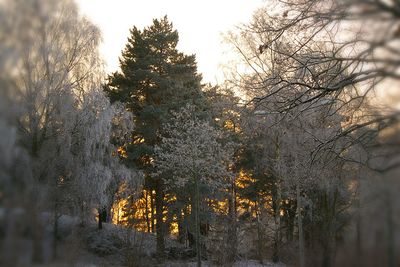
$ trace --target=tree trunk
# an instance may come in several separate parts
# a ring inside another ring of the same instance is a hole
[[[103,222],[107,222],[107,217],[108,215],[107,208],[103,207],[102,208],[98,208],[98,229],[102,229],[103,227]]]
[[[184,221],[183,210],[181,209],[180,208],[177,215],[178,233],[178,242],[183,244],[185,241],[185,232]]]
[[[0,266],[16,266],[18,261],[18,256],[16,246],[15,230],[16,226],[16,221],[15,214],[13,214],[13,206],[9,204],[13,202],[11,201],[6,197],[4,201],[5,206],[4,215],[4,230],[5,230],[3,239],[0,239]]]
[[[103,222],[110,223],[112,222],[112,207],[114,202],[113,200],[109,202],[106,205],[106,206],[103,211],[104,212],[103,214],[104,218],[103,216]]]
[[[32,259],[33,263],[37,263],[38,264],[43,263],[43,253],[42,242],[43,238],[42,233],[42,226],[40,222],[39,216],[37,213],[36,207],[32,207],[33,213],[31,218],[32,220],[30,224],[30,229],[32,233],[33,237],[33,248]]]
[[[200,236],[199,209],[200,202],[199,185],[198,179],[196,176],[195,181],[195,224],[196,246],[197,266],[197,267],[201,267],[201,249],[200,244],[201,244],[200,240]]]
[[[160,181],[157,182],[155,198],[156,214],[156,233],[157,253],[157,257],[160,262],[162,262],[164,258],[165,245],[164,240],[164,233],[163,212],[164,204],[163,206],[164,198],[164,193],[162,189],[162,186]]]
[[[357,210],[356,229],[356,261],[357,262],[353,263],[359,267],[363,266],[363,262],[362,247],[362,224],[360,199],[359,190],[357,190],[358,197],[356,203]]]
[[[59,218],[58,209],[58,204],[56,199],[54,207],[54,217],[53,234],[53,259],[54,261],[57,257],[58,237],[58,216]]]
[[[388,267],[396,267],[395,250],[394,229],[393,216],[392,204],[391,199],[390,192],[386,192],[386,209],[387,235],[387,247]]]
[[[276,189],[276,195],[274,200],[272,201],[275,201],[275,219],[275,229],[274,238],[273,251],[272,260],[274,263],[279,262],[280,258],[280,254],[281,228],[280,208],[281,194],[279,183],[280,182],[277,182]]]
[[[232,183],[230,192],[229,203],[229,207],[228,211],[229,215],[229,222],[230,220],[228,235],[227,242],[228,240],[228,251],[226,251],[227,255],[227,259],[228,263],[233,263],[235,260],[237,249],[237,235],[236,214],[235,192],[234,184],[235,183]]]
[[[334,247],[335,231],[334,229],[336,213],[336,208],[337,192],[336,189],[333,196],[331,196],[331,193],[324,193],[324,199],[322,209],[325,214],[325,222],[324,233],[325,237],[323,241],[323,249],[324,247],[323,256],[323,261],[322,266],[327,267],[333,266],[334,251]]]
[[[80,215],[81,219],[80,217],[81,220],[80,225],[83,227],[85,224],[85,214],[84,203],[81,199],[79,202],[80,210]]]
[[[288,241],[293,241],[294,235],[295,221],[297,209],[297,201],[289,200],[288,215],[288,237]]]
[[[299,266],[301,267],[305,267],[305,249],[304,238],[303,227],[302,216],[301,212],[302,204],[300,194],[300,181],[297,181],[296,186],[297,206],[297,218],[298,222],[299,240]]]
[[[149,209],[148,205],[149,207],[148,196],[148,190],[144,190],[145,204],[145,217],[147,229],[147,232],[151,232],[150,224],[149,213]]]
[[[156,232],[155,229],[155,218],[156,220],[155,212],[155,208],[154,197],[153,190],[150,190],[150,200],[151,216],[151,231],[152,233]]]
[[[279,179],[277,179],[276,184],[275,207],[275,211],[274,209],[275,215],[275,229],[274,238],[273,251],[272,260],[274,263],[279,262],[280,239],[281,239],[280,234],[281,229],[280,208],[281,194],[280,187],[280,183]],[[275,158],[278,160],[280,157],[280,148],[279,137],[277,134],[275,142]]]
[[[98,228],[99,230],[103,228],[102,225],[103,220],[102,216],[103,218],[102,210],[100,207],[98,210]]]
[[[262,232],[261,225],[261,221],[260,223],[261,217],[261,213],[259,209],[258,200],[255,203],[255,207],[257,219],[257,238],[258,236],[257,243],[257,252],[258,258],[260,263],[263,264],[263,251],[262,247],[264,239],[263,230]]]

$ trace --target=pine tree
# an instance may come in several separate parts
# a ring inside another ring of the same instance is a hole
[[[152,25],[141,30],[134,27],[130,32],[130,36],[120,59],[120,70],[109,76],[105,89],[112,101],[119,101],[125,103],[130,111],[134,114],[134,119],[136,127],[133,133],[133,142],[127,149],[128,158],[139,168],[144,171],[146,179],[145,188],[156,192],[155,200],[156,212],[157,253],[159,258],[163,257],[165,247],[164,242],[164,228],[163,224],[164,196],[165,192],[163,183],[163,179],[151,177],[150,173],[154,173],[154,168],[151,164],[153,158],[155,145],[160,143],[158,132],[162,124],[167,123],[171,115],[170,111],[176,111],[187,104],[193,104],[200,109],[204,102],[201,87],[201,76],[197,72],[196,60],[194,55],[186,55],[176,50],[179,38],[178,33],[166,16],[161,19],[154,19]]]

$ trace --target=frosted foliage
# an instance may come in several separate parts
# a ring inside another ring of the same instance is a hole
[[[132,113],[126,111],[126,109],[124,105],[118,102],[113,104],[115,114],[112,120],[112,124],[113,128],[112,132],[112,136],[113,140],[119,144],[121,144],[128,143],[132,141],[132,133],[134,126],[133,121],[134,121]]]
[[[269,169],[280,178],[284,185],[289,189],[298,184],[304,189],[312,187],[321,187],[330,188],[335,183],[340,162],[336,154],[338,147],[332,147],[324,151],[317,152],[320,145],[326,143],[341,132],[341,115],[326,116],[326,108],[322,105],[308,111],[298,112],[295,110],[289,113],[267,113],[261,117],[257,116],[254,120],[247,123],[247,129],[253,131],[258,135],[263,136],[264,144],[262,145],[264,158],[259,160],[258,163],[260,168]]]
[[[43,0],[15,1],[5,0],[0,5],[6,15],[2,18],[3,26],[0,30],[0,36],[7,36],[2,43],[0,48],[7,56],[3,59],[7,64],[4,75],[12,85],[13,100],[17,102],[21,110],[20,125],[25,138],[33,141],[24,144],[31,153],[36,154],[41,144],[51,137],[47,128],[51,124],[61,124],[60,117],[73,110],[78,105],[82,95],[95,85],[99,85],[102,74],[100,61],[97,48],[100,38],[100,32],[98,28],[79,15],[74,2],[69,0]]]
[[[299,121],[291,121],[291,125],[285,129],[285,132],[279,141],[280,143],[280,155],[275,161],[275,166],[280,176],[285,177],[286,182],[293,185],[298,178],[301,182],[306,188],[308,185],[317,184],[324,177],[322,173],[323,170],[318,166],[317,162],[312,162],[313,154],[319,144],[313,136],[318,135],[318,126],[312,123],[308,123],[308,126],[304,125],[304,118]],[[308,133],[304,130],[306,129],[309,131]],[[309,118],[305,118],[307,121]]]
[[[98,207],[107,201],[107,188],[113,180],[126,181],[138,187],[141,181],[141,174],[128,169],[120,162],[117,152],[117,147],[112,144],[113,138],[122,142],[128,141],[133,125],[132,117],[121,104],[111,105],[101,88],[101,84],[104,73],[98,51],[100,32],[98,28],[80,15],[74,1],[70,0],[5,0],[0,2],[0,63],[0,85],[7,84],[9,88],[7,98],[11,107],[18,106],[18,110],[11,120],[18,121],[18,127],[9,128],[0,113],[0,130],[2,138],[0,142],[1,158],[5,154],[7,158],[1,159],[1,164],[10,165],[12,145],[16,142],[27,151],[31,158],[31,167],[34,181],[33,186],[40,190],[39,197],[62,198],[67,195],[78,206]],[[0,107],[2,113],[9,111]]]
[[[128,122],[131,117],[130,113],[125,112],[121,103],[114,106],[110,105],[109,101],[101,90],[93,90],[85,96],[83,104],[76,121],[74,140],[74,144],[76,148],[76,178],[75,185],[80,199],[84,199],[88,203],[97,206],[105,205],[108,200],[106,191],[113,179],[117,179],[131,185],[134,189],[138,189],[141,184],[142,177],[140,173],[128,169],[121,163],[116,155],[116,147],[110,143],[112,137],[122,138],[130,132],[123,132],[132,129],[132,120]],[[118,129],[114,133],[113,129]],[[116,122],[119,122],[116,127]]]
[[[230,163],[233,157],[233,145],[229,144],[223,145],[219,142],[222,137],[222,132],[211,126],[208,122],[197,119],[194,114],[195,111],[194,107],[188,105],[178,113],[173,113],[173,118],[169,124],[164,125],[163,129],[162,144],[155,147],[156,156],[154,164],[158,170],[157,175],[164,173],[172,173],[174,179],[165,181],[171,186],[177,186],[182,187],[194,179],[198,179],[203,182],[213,187],[219,187],[224,186],[224,180],[231,175],[227,170]]]
[[[108,184],[112,178],[112,172],[108,167],[103,165],[98,162],[93,162],[83,167],[80,171],[77,186],[78,189],[81,189],[80,192],[83,196],[82,198],[88,203],[92,203],[94,205],[104,205],[106,201],[106,191]]]

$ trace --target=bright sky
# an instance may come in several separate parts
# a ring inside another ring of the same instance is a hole
[[[221,33],[234,29],[235,25],[249,21],[254,10],[262,4],[263,0],[76,0],[84,15],[88,16],[93,22],[99,26],[103,34],[103,43],[100,49],[106,61],[108,72],[117,70],[119,65],[118,58],[121,54],[121,50],[125,47],[129,33],[129,29],[136,25],[139,29],[151,25],[153,18],[160,18],[167,14],[169,19],[173,22],[174,28],[178,30],[180,37],[178,49],[187,54],[196,54],[199,72],[203,74],[204,82],[210,82],[214,84],[223,80],[222,72],[219,68],[224,56],[223,49],[221,45],[222,39]]]

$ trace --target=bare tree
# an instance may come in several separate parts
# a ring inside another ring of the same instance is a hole
[[[256,12],[251,23],[240,28],[240,35],[231,34],[228,39],[242,58],[240,70],[236,72],[232,81],[247,94],[251,101],[265,109],[265,102],[274,103],[269,109],[278,112],[285,112],[298,106],[303,110],[311,109],[320,104],[321,98],[332,102],[327,116],[337,113],[347,116],[348,120],[341,131],[330,141],[323,145],[331,145],[333,141],[346,136],[350,136],[349,146],[366,136],[356,136],[355,132],[361,128],[368,131],[370,137],[388,126],[398,122],[399,112],[394,107],[373,98],[390,93],[398,85],[399,79],[398,70],[400,66],[398,45],[399,39],[399,6],[397,1],[364,1],[358,0],[342,1],[338,0],[322,1],[307,0],[285,1],[268,1],[266,7]]]
[[[318,148],[319,144],[327,141],[336,136],[337,132],[341,130],[340,124],[343,117],[339,115],[326,117],[326,108],[330,105],[328,101],[320,100],[320,105],[316,108],[299,112],[300,107],[294,108],[284,113],[276,112],[260,109],[260,105],[253,111],[254,115],[243,118],[244,132],[252,137],[259,152],[255,164],[259,170],[255,173],[268,173],[276,178],[271,185],[272,194],[274,223],[273,230],[273,260],[278,261],[281,256],[281,249],[283,245],[281,233],[283,227],[282,220],[283,203],[289,199],[293,199],[296,204],[296,219],[295,224],[298,230],[298,261],[300,266],[306,266],[306,248],[303,222],[305,217],[309,218],[313,205],[318,206],[312,193],[317,191],[327,196],[327,204],[332,214],[327,215],[322,221],[327,233],[331,233],[321,237],[321,243],[324,247],[323,256],[327,262],[326,266],[332,264],[336,226],[334,220],[338,215],[335,202],[338,194],[342,194],[340,187],[342,177],[340,174],[343,170],[343,160],[336,154],[343,149],[337,143],[335,149],[325,151],[323,156],[313,157],[313,152]],[[264,101],[264,106],[268,108],[268,102]],[[322,210],[314,212],[323,215]]]

